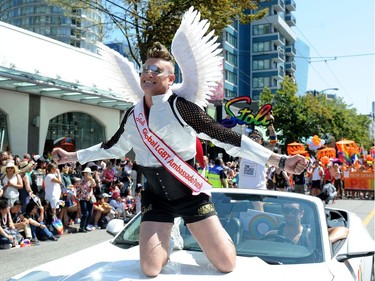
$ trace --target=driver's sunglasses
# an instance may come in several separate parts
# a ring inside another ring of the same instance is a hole
[[[300,209],[296,208],[283,208],[283,213],[288,215],[290,213],[293,215],[298,215],[300,211]]]
[[[249,138],[255,141],[257,141],[261,140],[261,137],[260,136],[252,135],[253,136],[249,136]]]
[[[169,71],[167,70],[163,70],[158,67],[159,66],[153,65],[143,65],[141,71],[141,73],[146,74],[150,74],[150,73],[157,76],[164,74],[169,74]]]

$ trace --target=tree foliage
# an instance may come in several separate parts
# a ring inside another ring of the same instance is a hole
[[[303,96],[297,96],[297,86],[290,77],[286,77],[281,84],[281,88],[277,90],[273,95],[270,90],[266,88],[263,91],[260,98],[260,104],[272,103],[273,109],[273,114],[275,118],[274,126],[278,134],[278,138],[282,143],[287,144],[295,141],[304,143],[311,136],[316,135],[325,140],[328,146],[334,146],[335,142],[343,139],[354,140],[358,145],[362,145],[368,150],[372,144],[369,133],[369,127],[371,120],[366,116],[357,114],[356,109],[350,108],[341,98],[333,99],[329,99],[324,95],[315,95],[308,93]]]
[[[268,9],[258,9],[257,1],[239,0],[198,0],[194,1],[178,0],[105,0],[101,1],[83,0],[47,0],[48,4],[59,6],[65,10],[67,15],[72,15],[72,10],[81,8],[88,9],[97,9],[105,14],[105,21],[104,23],[108,30],[114,27],[121,31],[130,48],[131,55],[135,61],[145,61],[147,51],[154,41],[158,41],[168,47],[170,46],[174,35],[180,23],[183,13],[193,6],[201,12],[201,17],[210,21],[210,30],[215,30],[216,35],[220,36],[223,29],[232,23],[235,19],[245,24],[263,17],[268,13]]]

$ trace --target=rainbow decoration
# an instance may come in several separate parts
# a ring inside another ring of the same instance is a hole
[[[64,228],[61,220],[57,218],[55,218],[52,222],[53,227],[55,228],[58,234],[62,235],[64,231]]]
[[[249,105],[251,104],[251,98],[246,96],[239,96],[241,97],[234,98],[230,100],[225,104],[224,108],[227,114],[227,118],[223,119],[221,122],[222,125],[227,128],[231,128],[237,125],[237,124],[242,125],[249,125],[253,124],[256,126],[268,126],[272,122],[265,117],[271,112],[272,108],[272,104],[266,104],[260,108],[260,110],[254,115],[252,111],[248,106],[243,108],[238,111],[239,116],[236,116],[231,109],[231,106],[233,106],[237,103],[241,103],[244,102]]]

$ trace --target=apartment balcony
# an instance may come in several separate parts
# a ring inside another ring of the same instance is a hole
[[[295,33],[291,28],[289,24],[285,21],[284,17],[282,17],[279,15],[273,15],[271,16],[266,17],[263,19],[259,20],[259,23],[271,23],[276,30],[288,41],[291,42],[295,42],[297,38],[296,34]]]
[[[272,52],[270,52],[270,58],[272,58],[272,61],[278,63],[285,62],[285,56],[284,52],[281,48],[277,48],[279,49]]]
[[[295,26],[296,24],[296,20],[295,16],[294,16],[291,14],[286,14],[285,16],[285,20],[288,25],[291,26]]]
[[[284,0],[272,0],[267,3],[268,4],[273,6],[271,7],[275,10],[274,11],[278,12],[285,11],[285,4]]]
[[[294,0],[285,0],[285,6],[287,10],[291,11],[295,11],[296,9],[296,4]]]
[[[296,49],[294,45],[295,44],[291,45],[285,46],[285,54],[289,56],[296,56]]]
[[[279,46],[284,46],[285,44],[285,38],[283,37],[278,33],[273,33],[272,36],[271,40],[274,45]]]
[[[296,70],[296,65],[294,61],[290,61],[292,62],[286,62],[285,65],[286,71],[290,73],[294,73]]]

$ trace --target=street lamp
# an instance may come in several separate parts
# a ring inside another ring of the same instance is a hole
[[[321,94],[325,92],[326,91],[337,91],[340,89],[336,88],[328,88],[324,89],[318,92],[319,93]]]
[[[315,90],[313,91],[313,95],[316,96],[319,94],[320,95],[325,93],[323,92],[330,91],[337,91],[340,89],[336,88],[327,88],[325,89],[324,89],[320,91]]]

